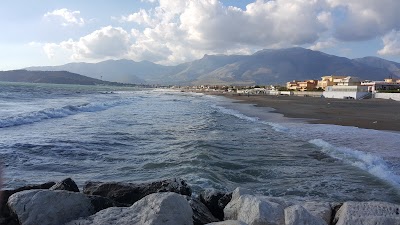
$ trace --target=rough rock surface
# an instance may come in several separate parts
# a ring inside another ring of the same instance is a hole
[[[313,215],[307,210],[303,207],[299,205],[294,205],[285,209],[284,214],[285,212],[285,225],[329,225],[321,218]]]
[[[193,225],[192,214],[193,216],[192,210],[188,202],[184,196],[174,193],[169,192],[167,193],[157,193],[151,194],[145,197],[131,206],[129,207],[114,207],[103,210],[85,219],[76,220],[68,223],[65,225],[107,225],[111,224],[120,225],[163,225]]]
[[[215,222],[207,224],[205,225],[247,225],[247,224],[241,221],[235,220],[225,220],[227,221]]]
[[[372,202],[353,202],[349,201],[351,202],[346,202],[341,206],[335,217],[334,223],[337,221],[336,225],[400,225],[400,205],[393,204],[391,203],[370,201]]]
[[[87,196],[90,200],[92,205],[93,205],[95,212],[97,212],[110,207],[129,207],[130,205],[119,203],[110,199],[100,196],[91,195],[87,195]]]
[[[259,225],[263,224],[274,225],[279,225],[284,224],[284,207],[277,203],[268,201],[267,199],[261,196],[255,196],[244,194],[249,192],[236,188],[232,195],[232,199],[224,209],[225,220],[237,220],[242,221],[250,225]]]
[[[197,198],[193,198],[187,197],[187,199],[192,209],[193,213],[193,219],[194,225],[201,225],[213,222],[221,221],[219,219],[215,218],[208,208],[198,199]]]
[[[301,205],[310,213],[314,216],[321,218],[328,224],[330,224],[332,215],[332,209],[330,204],[326,202],[313,202],[309,201],[311,202],[306,202]]]
[[[90,182],[86,183],[83,189],[83,193],[90,195],[97,195],[109,198],[120,203],[128,204],[132,204],[136,202],[142,198],[150,194],[160,192],[173,192],[184,195],[191,196],[191,189],[184,180],[178,179],[170,179],[168,180],[158,181],[150,183],[132,184],[134,183],[122,183],[112,182],[108,183],[94,182]]]
[[[223,211],[226,205],[231,201],[232,197],[232,193],[225,193],[218,191],[214,189],[208,189],[202,192],[201,191],[200,198],[201,202],[203,202],[214,216],[220,220],[223,220],[224,216],[224,212]]]
[[[19,192],[12,195],[8,200],[8,205],[11,211],[16,214],[20,223],[24,225],[38,225],[36,224],[47,225],[62,224],[78,218],[88,216],[94,214],[94,209],[89,199],[84,194],[66,191],[35,190],[29,190],[27,191]]]
[[[68,178],[63,180],[59,182],[58,182],[49,189],[51,190],[62,190],[75,192],[79,192],[79,189],[75,182],[70,178]]]
[[[7,205],[7,202],[9,198],[12,194],[26,190],[44,189],[48,189],[53,186],[56,182],[47,182],[47,183],[36,185],[25,186],[12,190],[1,190],[0,197],[0,225],[15,225],[19,224],[19,223],[16,217],[12,215],[11,214]]]

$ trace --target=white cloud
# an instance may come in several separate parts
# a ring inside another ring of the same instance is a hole
[[[309,49],[313,50],[318,51],[328,48],[331,48],[335,46],[337,42],[335,39],[331,38],[330,39],[323,41],[316,42],[315,44],[309,47]]]
[[[389,55],[400,56],[400,31],[397,31],[393,30],[382,38],[384,45],[383,49],[379,50],[378,53],[379,55],[383,55],[385,56]]]
[[[206,0],[202,1],[192,0],[159,0],[157,7],[147,11],[142,9],[130,15],[122,17],[122,21],[131,21],[147,27],[141,31],[135,30],[134,35],[136,39],[131,48],[130,57],[135,60],[146,59],[161,63],[178,63],[198,58],[205,54],[221,53],[226,54],[230,53],[249,52],[253,49],[277,47],[286,47],[316,42],[321,32],[327,31],[330,21],[330,14],[320,10],[327,6],[323,0],[306,1],[302,0],[279,0],[267,1],[259,0],[250,4],[243,10],[235,7],[227,6],[216,0]]]
[[[122,16],[120,20],[120,21],[125,22],[133,22],[137,23],[141,25],[146,25],[150,26],[154,25],[156,21],[148,14],[146,10],[141,9],[140,11],[129,15],[130,16]]]
[[[398,13],[398,9],[400,9],[400,1],[394,0],[326,0],[332,8],[332,10],[336,10],[340,11],[340,18],[338,18],[335,30],[336,37],[345,41],[349,41],[368,40],[385,34],[389,32],[393,29],[400,29],[400,13]]]
[[[51,12],[46,12],[48,13],[44,14],[44,18],[51,20],[55,20],[61,23],[62,26],[77,25],[82,26],[85,24],[85,20],[84,19],[80,17],[80,11],[72,11],[65,8],[61,8],[63,9],[58,9]]]
[[[54,43],[46,43],[43,48],[48,57],[50,58],[54,57],[54,52],[58,49],[62,49],[67,50],[71,52],[71,58],[75,60],[90,59],[101,59],[122,58],[128,53],[130,46],[130,34],[121,28],[118,27],[116,28],[109,26],[95,31],[88,35],[80,38],[78,41],[74,41],[71,39],[62,42],[58,44]]]
[[[141,0],[145,2],[151,2],[153,7],[147,10],[143,9],[115,19],[122,23],[125,29],[131,24],[130,30],[108,26],[95,31],[77,40],[69,40],[56,44],[49,44],[45,49],[49,56],[57,54],[53,49],[60,48],[70,51],[72,57],[76,60],[104,59],[121,57],[130,58],[137,61],[146,60],[164,64],[175,64],[200,58],[205,54],[219,54],[250,53],[263,48],[276,48],[298,46],[310,46],[309,49],[320,50],[332,47],[343,41],[365,40],[383,36],[385,47],[378,53],[387,54],[397,46],[398,34],[391,34],[391,30],[400,30],[400,13],[396,13],[400,6],[400,1],[389,0],[256,0],[248,5],[243,9],[231,6],[227,6],[218,0]],[[85,23],[78,11],[74,12],[63,9],[64,11],[49,14],[48,17],[56,15],[72,24]]]

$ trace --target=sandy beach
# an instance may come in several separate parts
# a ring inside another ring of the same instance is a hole
[[[381,130],[400,131],[400,102],[391,100],[377,99],[352,100],[350,99],[333,99],[309,97],[285,96],[241,96],[234,94],[221,94],[224,96],[236,100],[240,103],[250,103],[260,107],[270,107],[275,109],[274,112],[283,114],[285,117],[315,119],[309,121],[310,123],[327,124],[332,124],[346,126],[353,126],[363,128]]]

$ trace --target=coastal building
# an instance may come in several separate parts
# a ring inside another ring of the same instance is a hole
[[[286,86],[288,90],[299,91],[311,91],[317,88],[318,82],[318,80],[313,80],[299,81],[293,80],[295,81],[289,82],[288,81]]]
[[[368,88],[367,86],[363,86],[360,84],[364,81],[360,79],[361,78],[349,76],[339,80],[336,85],[328,86],[326,87],[324,93],[323,91],[323,96],[327,98],[349,99],[356,99],[371,98],[372,96],[370,92],[368,92]]]
[[[372,81],[368,80],[361,83],[361,85],[366,86],[368,87],[368,91],[371,92],[375,93],[381,91],[385,91],[396,90],[400,89],[400,79],[399,79],[388,78],[383,81]]]
[[[325,90],[326,87],[331,86],[337,85],[338,83],[342,81],[342,79],[346,78],[346,76],[341,76],[332,75],[328,76],[323,76],[319,82],[318,80],[317,88],[321,88]]]
[[[289,90],[293,90],[297,91],[299,88],[298,84],[297,84],[299,81],[294,80],[286,83],[286,88]]]

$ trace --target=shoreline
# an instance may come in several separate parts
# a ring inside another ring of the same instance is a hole
[[[289,96],[253,95],[248,96],[244,95],[240,96],[236,94],[205,92],[200,92],[204,94],[222,96],[234,100],[233,103],[253,104],[257,107],[268,107],[274,109],[270,112],[282,114],[285,117],[289,118],[304,119],[305,123],[316,124],[328,124],[344,126],[349,126],[367,129],[396,132],[400,132],[400,102],[392,100],[378,99],[366,99],[362,100],[342,99],[319,98],[313,97]]]

